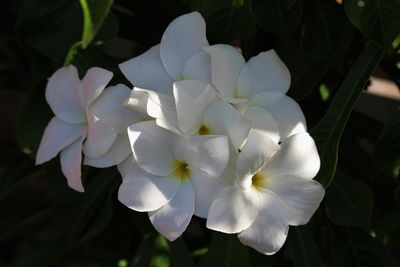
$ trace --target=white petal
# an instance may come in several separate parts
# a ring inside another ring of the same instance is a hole
[[[279,149],[279,145],[275,142],[267,135],[260,131],[252,129],[246,142],[241,152],[238,157],[237,164],[237,182],[244,188],[249,188],[252,183],[252,179],[253,175],[260,171],[264,166],[270,159]]]
[[[215,177],[219,177],[225,168],[228,162],[229,156],[229,151],[228,140],[226,136],[198,136],[187,139],[182,138],[181,141],[174,147],[174,154],[176,159],[183,160],[187,161],[190,166],[195,166],[201,169],[207,171],[211,175]]]
[[[175,160],[173,152],[174,148],[181,137],[156,125],[155,121],[148,121],[144,122],[140,122],[132,125],[128,128],[128,134],[135,159],[140,167],[153,175],[164,176],[170,175],[173,171],[173,164]]]
[[[88,136],[85,142],[83,151],[86,156],[91,157],[98,157],[104,155],[110,148],[114,142],[118,134],[118,133],[108,126],[106,125],[93,115],[88,114]]]
[[[193,12],[188,14],[180,16],[171,22],[163,34],[160,45],[160,52],[161,60],[167,73],[175,80],[181,80],[184,66],[188,59],[200,50],[203,46],[208,46],[208,42],[206,38],[206,27],[205,22],[201,15],[197,12]]]
[[[174,95],[176,106],[179,129],[187,136],[198,134],[197,133],[203,122],[203,116],[205,111],[218,97],[216,90],[210,85],[204,82],[195,80],[185,80],[174,83]]]
[[[279,57],[274,50],[269,50],[269,51],[260,53],[260,54],[250,59],[245,65],[240,73],[237,84],[238,94],[243,97],[249,97],[260,92],[275,92],[285,94],[289,88],[291,79],[289,70]]]
[[[204,82],[211,83],[211,62],[210,55],[203,50],[201,50],[195,54],[190,58],[189,58],[184,67],[183,72],[183,78],[186,80],[199,80]]]
[[[85,124],[72,124],[66,123],[62,121],[56,117],[53,117],[50,121],[44,132],[42,139],[37,152],[36,159],[36,165],[41,164],[53,158],[63,149],[74,142],[76,140],[84,134]]]
[[[212,176],[207,172],[194,166],[191,170],[192,174],[191,179],[195,196],[195,207],[194,214],[202,218],[207,218],[208,211],[210,206],[214,200],[217,194],[221,190],[227,186],[226,182],[216,177]]]
[[[119,201],[131,209],[142,212],[153,211],[159,209],[170,202],[175,197],[181,186],[181,182],[170,177],[165,177],[155,176],[148,173],[129,160],[118,166],[118,168],[123,178],[123,182],[119,188],[118,195]]]
[[[179,237],[183,233],[187,227],[189,223],[194,212],[194,194],[192,184],[188,181],[184,183],[183,182],[180,189],[173,199],[167,204],[158,210],[149,212],[149,217],[153,225],[156,229],[160,233],[169,240],[172,241]]]
[[[81,82],[80,82],[77,70],[74,66],[70,65],[70,66],[61,68],[54,73],[50,78],[46,87],[46,99],[55,115],[65,122],[72,123],[81,123],[85,121],[85,114],[83,106],[81,102]]]
[[[312,179],[318,173],[320,166],[320,160],[315,143],[311,136],[307,133],[300,133],[290,137],[283,141],[280,149],[266,166],[267,172],[271,175],[297,175],[305,178]]]
[[[299,105],[291,98],[285,95],[274,93],[264,92],[256,94],[251,98],[250,102],[250,106],[262,107],[270,112],[277,123],[279,127],[279,132],[282,139],[298,133],[305,132],[307,129],[305,118],[303,113]]]
[[[307,223],[318,208],[324,196],[325,191],[322,185],[315,181],[296,176],[288,175],[280,175],[268,177],[268,188],[280,197],[287,211],[290,225],[302,225]]]
[[[231,142],[229,145],[229,160],[225,169],[221,175],[220,178],[227,182],[228,184],[233,185],[236,179],[236,172],[237,160],[239,153],[239,151],[235,148],[233,146]]]
[[[106,153],[99,157],[95,158],[86,156],[84,160],[84,164],[87,165],[99,168],[105,168],[113,166],[118,165],[132,154],[128,136],[119,134],[114,142],[110,148]]]
[[[204,122],[206,126],[210,128],[211,134],[224,135],[228,135],[235,148],[241,148],[242,144],[246,139],[251,128],[251,122],[246,119],[240,112],[235,109],[229,104],[222,100],[220,101],[215,101],[206,111],[204,115]]]
[[[237,80],[240,72],[242,68],[245,63],[245,61],[241,54],[234,47],[227,45],[218,44],[204,48],[204,50],[210,54],[211,60],[211,68],[212,82],[215,87],[219,90],[221,94],[228,98],[237,98]]]
[[[259,212],[261,200],[259,192],[250,188],[246,190],[237,185],[233,185],[223,189],[219,192],[210,207],[207,219],[207,227],[210,229],[226,233],[238,233],[248,228],[255,220]]]
[[[288,220],[285,208],[279,198],[273,193],[269,191],[269,192],[265,194],[265,198],[262,209],[252,225],[238,235],[239,239],[242,243],[255,249],[261,253],[269,255],[276,253],[283,245],[287,237],[289,227],[288,224]]]
[[[82,151],[82,144],[83,138],[81,137],[70,145],[61,151],[60,156],[61,165],[62,171],[66,178],[68,183],[69,187],[79,192],[84,192],[84,190],[81,179],[81,173]]]
[[[161,61],[160,54],[160,45],[154,46],[144,53],[136,57],[124,62],[119,65],[120,70],[129,81],[136,87],[141,87],[147,89],[154,90],[158,92],[167,93],[171,93],[173,80],[169,77],[164,68]]]
[[[109,71],[102,68],[96,67],[91,67],[86,73],[82,80],[82,89],[84,97],[84,102],[86,108],[99,96],[110,81],[113,77],[113,73]]]
[[[147,103],[149,98],[149,94],[145,91],[141,90],[137,90],[135,86],[131,91],[129,98],[125,100],[124,105],[127,107],[137,111],[143,115],[143,117],[145,113],[147,116]]]
[[[103,92],[90,106],[89,112],[99,119],[102,123],[113,129],[115,131],[121,134],[126,134],[127,128],[130,125],[136,122],[143,120],[143,116],[137,112],[123,105],[124,101],[130,97],[131,91],[128,87],[122,84],[115,85],[107,88]]]
[[[250,106],[252,107],[248,107],[244,113],[244,115],[252,124],[252,128],[255,129],[260,130],[266,134],[273,140],[277,143],[278,143],[280,139],[279,126],[269,111],[263,108],[254,106]]]

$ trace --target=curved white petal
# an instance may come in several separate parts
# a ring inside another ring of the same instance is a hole
[[[143,170],[135,164],[128,160],[119,165],[118,168],[123,178],[123,182],[119,188],[118,195],[118,200],[129,208],[137,211],[144,212],[157,210],[170,202],[175,197],[181,186],[181,182],[170,177],[165,177],[155,176]]]
[[[279,142],[280,138],[279,126],[269,111],[263,108],[254,106],[252,106],[247,108],[245,112],[243,113],[246,118],[252,123],[252,128],[255,129],[259,130],[263,132],[267,135],[274,141],[277,143]]]
[[[173,199],[167,204],[161,208],[157,210],[149,212],[149,216],[150,220],[155,228],[159,232],[166,238],[171,241],[175,240],[177,238],[184,232],[188,225],[194,212],[194,194],[191,182],[189,181],[184,183],[183,182],[180,189]]]
[[[276,196],[272,191],[267,191],[264,196],[264,200],[263,207],[252,225],[238,235],[240,241],[244,244],[251,247],[264,254],[270,255],[276,253],[283,245],[287,237],[289,226],[286,211],[278,196]]]
[[[229,160],[223,172],[220,176],[220,178],[227,182],[229,185],[233,185],[236,179],[237,157],[238,159],[239,151],[234,147],[233,147],[232,143],[229,143]]]
[[[147,121],[145,122],[139,122],[128,127],[128,134],[135,159],[140,167],[153,175],[162,176],[170,175],[173,171],[173,164],[175,160],[174,154],[174,148],[181,137],[156,125],[155,121]]]
[[[279,149],[278,143],[273,141],[269,136],[262,132],[257,130],[252,129],[247,140],[238,156],[237,163],[237,182],[244,188],[249,188],[252,183],[252,177],[264,167],[264,166]]]
[[[195,196],[195,205],[194,214],[202,218],[207,218],[208,211],[210,206],[214,200],[218,192],[227,186],[226,182],[211,175],[207,172],[201,169],[195,167],[191,169],[192,174],[190,178],[192,183]]]
[[[124,62],[118,65],[121,71],[124,75],[132,84],[134,86],[157,91],[163,93],[171,93],[173,80],[169,77],[164,68],[161,61],[160,54],[160,45],[154,46],[144,53],[136,57]]]
[[[88,114],[88,136],[84,144],[83,152],[86,156],[91,157],[98,157],[104,155],[110,148],[114,142],[117,137],[118,133],[108,126],[106,125],[97,118],[91,114]]]
[[[210,55],[203,50],[200,50],[190,58],[189,58],[184,67],[183,72],[183,79],[188,80],[199,80],[207,83],[211,83],[211,62]]]
[[[52,159],[63,149],[74,142],[76,140],[83,135],[85,128],[85,124],[72,124],[66,123],[58,118],[54,116],[50,121],[45,130],[40,144],[37,152],[36,159],[36,165],[41,164]]]
[[[237,81],[240,72],[245,63],[243,56],[233,47],[228,45],[227,45],[219,44],[203,48],[206,52],[210,54],[211,60],[211,68],[212,82],[219,92],[227,98],[234,98],[238,97],[237,92]]]
[[[84,106],[87,107],[99,96],[110,81],[113,77],[113,73],[105,69],[97,67],[91,67],[86,73],[82,80],[82,88],[84,99]]]
[[[85,156],[84,164],[87,165],[99,168],[105,168],[117,165],[122,162],[132,154],[128,136],[119,134],[110,148],[106,153],[101,156],[96,158],[92,157]]]
[[[307,133],[299,133],[284,140],[280,149],[266,166],[266,170],[269,175],[297,175],[305,178],[312,179],[318,173],[320,166],[320,160],[315,143],[311,136]]]
[[[219,177],[225,168],[228,162],[229,156],[229,149],[228,140],[226,136],[196,136],[188,139],[182,138],[180,142],[175,146],[174,150],[174,154],[175,158],[181,160],[185,160],[191,166],[195,166],[207,172],[211,175],[215,177]]]
[[[205,22],[201,15],[197,12],[194,12],[180,16],[171,22],[163,34],[160,44],[160,52],[161,60],[167,73],[175,80],[181,80],[184,66],[188,59],[191,57],[203,47],[208,46],[208,42],[206,38],[206,27]]]
[[[203,119],[206,126],[210,128],[211,134],[224,135],[228,135],[235,148],[240,148],[247,137],[251,128],[251,122],[246,119],[240,112],[235,109],[229,104],[224,101],[220,100],[214,102],[206,111]]]
[[[129,98],[128,98],[124,101],[123,105],[136,111],[142,114],[142,116],[147,116],[147,103],[149,98],[149,94],[147,92],[134,87],[131,91]]]
[[[275,92],[285,94],[288,90],[290,85],[291,79],[289,70],[279,57],[274,50],[269,50],[269,51],[260,53],[260,54],[250,59],[245,65],[241,71],[237,83],[238,94],[243,97],[249,97],[260,92]]]
[[[244,189],[235,184],[235,185],[224,188],[219,192],[210,207],[207,219],[207,227],[210,229],[226,233],[238,233],[248,228],[254,221],[259,213],[261,201],[261,197],[258,191],[251,189],[253,188]]]
[[[279,127],[279,132],[281,139],[283,139],[295,134],[305,132],[307,131],[306,121],[303,113],[299,105],[291,98],[285,95],[277,93],[263,92],[254,95],[251,99],[249,105],[252,106],[262,107],[271,113],[274,119],[277,123]]]
[[[62,171],[66,178],[68,183],[69,187],[79,192],[84,192],[84,190],[81,179],[81,173],[82,151],[82,146],[83,136],[70,145],[63,149],[60,154],[61,167]]]
[[[184,80],[174,83],[174,95],[176,106],[179,129],[187,136],[198,134],[197,133],[203,122],[203,115],[208,106],[218,99],[217,91],[210,85],[202,81],[194,80]]]
[[[101,95],[91,104],[89,108],[89,112],[99,119],[101,122],[120,134],[126,134],[127,128],[130,125],[136,122],[143,120],[143,116],[137,112],[123,105],[124,101],[130,97],[131,91],[129,88],[122,84],[119,84],[105,89]]]
[[[54,73],[50,78],[47,84],[45,96],[48,103],[54,114],[62,120],[69,123],[81,123],[86,120],[84,108],[81,101],[81,82],[79,78],[77,70],[74,66],[70,65],[70,66],[61,68]]]
[[[280,197],[287,211],[290,225],[303,225],[307,223],[318,208],[324,196],[325,192],[323,186],[316,181],[292,175],[278,175],[276,176],[268,176],[268,188]]]

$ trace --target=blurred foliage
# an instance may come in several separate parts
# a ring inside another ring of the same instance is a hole
[[[71,267],[82,266],[116,267],[151,266],[158,267],[177,266],[397,266],[400,259],[400,150],[399,110],[387,121],[377,121],[371,114],[378,111],[371,105],[369,115],[352,111],[372,73],[377,69],[394,82],[400,85],[400,36],[400,0],[348,0],[343,1],[325,0],[153,0],[146,1],[110,0],[5,0],[1,2],[0,31],[1,156],[0,175],[0,266],[38,267],[43,266]],[[87,192],[83,195],[72,191],[67,186],[56,159],[40,167],[35,167],[33,158],[42,134],[51,114],[44,98],[44,90],[47,78],[66,62],[77,66],[81,75],[92,66],[100,66],[114,71],[113,84],[125,81],[116,64],[142,52],[159,41],[164,30],[173,18],[196,9],[205,17],[210,44],[220,42],[239,45],[246,59],[268,49],[274,48],[291,71],[292,82],[289,94],[299,101],[308,121],[310,131],[317,143],[323,165],[317,179],[327,187],[326,198],[308,225],[290,228],[288,242],[275,256],[264,256],[240,244],[235,235],[226,235],[208,231],[203,220],[194,217],[183,237],[174,242],[168,242],[153,230],[146,215],[132,212],[117,201],[116,193],[120,180],[116,169],[97,170],[84,167],[83,172]]]

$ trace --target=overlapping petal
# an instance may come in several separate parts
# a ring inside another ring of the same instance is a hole
[[[82,88],[83,98],[84,102],[83,102],[85,109],[99,96],[110,81],[113,77],[113,73],[109,71],[102,68],[96,67],[91,67],[86,73],[82,80]]]
[[[79,192],[84,192],[84,190],[81,179],[81,173],[82,151],[82,147],[83,137],[79,138],[71,144],[61,151],[60,155],[61,165],[62,171],[65,176],[67,180],[68,185],[73,189]]]
[[[177,238],[184,232],[188,225],[194,212],[194,202],[195,202],[193,189],[190,181],[186,181],[186,182],[182,184],[180,189],[173,199],[167,204],[161,208],[157,210],[149,212],[149,218],[153,225],[157,230],[159,232],[170,241],[173,241]]]

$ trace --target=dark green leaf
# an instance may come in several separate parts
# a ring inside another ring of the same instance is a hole
[[[400,171],[400,109],[396,112],[385,126],[375,146],[373,154],[376,165],[385,173],[393,177],[399,177]]]
[[[200,263],[199,267],[215,266],[226,267],[245,266],[249,266],[249,258],[248,251],[247,247],[240,243],[240,242],[235,234],[230,235],[214,232],[212,236],[211,243],[208,251],[204,258]]]
[[[354,0],[352,1],[345,1],[345,6],[346,14],[355,26],[365,35],[373,40],[384,49],[387,49],[400,31],[400,0],[360,0],[358,1]]]
[[[331,184],[326,193],[325,206],[327,215],[330,220],[338,225],[349,226],[357,226],[369,231],[371,228],[371,219],[374,202],[373,195],[368,186],[361,182],[341,174],[337,174],[335,179]]]
[[[292,253],[294,265],[297,267],[318,267],[322,266],[322,264],[319,251],[314,239],[309,231],[308,226],[300,226],[296,227],[291,227],[289,233],[289,242]]]
[[[96,35],[108,14],[110,10],[113,0],[79,0],[83,11],[83,19],[84,17],[83,26],[82,43],[82,47],[85,48],[89,45]]]
[[[338,146],[343,131],[355,103],[361,92],[365,87],[368,80],[384,53],[377,45],[371,43],[359,57],[350,70],[342,84],[333,99],[326,113],[319,123],[310,131],[316,142],[321,160],[321,167],[317,179],[322,184],[327,187],[331,181],[335,172],[337,162]]]

